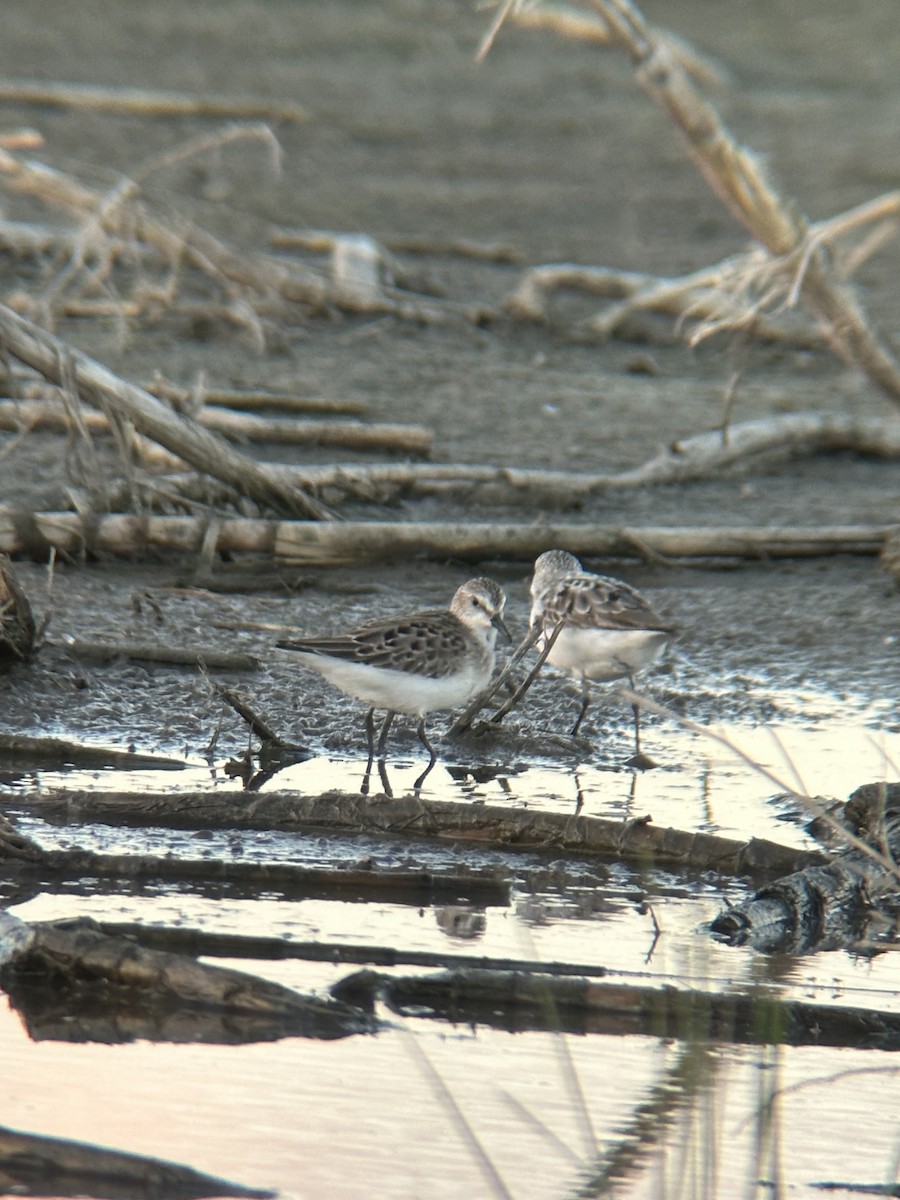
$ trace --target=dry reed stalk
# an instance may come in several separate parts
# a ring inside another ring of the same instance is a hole
[[[6,174],[9,187],[69,212],[82,223],[69,264],[56,278],[42,302],[49,312],[66,311],[69,304],[83,302],[85,291],[109,285],[113,267],[121,259],[146,258],[151,251],[168,267],[169,279],[153,289],[141,279],[127,299],[149,309],[177,306],[180,274],[187,265],[213,281],[224,297],[224,304],[205,302],[200,311],[230,320],[247,329],[261,348],[265,341],[260,318],[267,317],[287,322],[302,314],[338,309],[358,313],[384,313],[431,324],[477,317],[483,312],[447,302],[426,301],[385,283],[377,243],[363,236],[334,238],[330,276],[282,256],[239,253],[200,227],[184,219],[164,222],[139,195],[141,181],[163,167],[210,148],[240,139],[256,138],[274,150],[278,147],[268,126],[236,126],[213,137],[197,139],[160,160],[147,164],[108,193],[94,189],[57,170],[0,149],[0,174]],[[189,311],[191,306],[178,301],[178,311]]]
[[[785,328],[768,320],[752,305],[732,294],[731,280],[737,279],[746,287],[748,256],[741,255],[679,278],[667,278],[635,272],[565,263],[540,265],[526,270],[515,290],[504,303],[505,310],[520,318],[541,321],[549,318],[547,298],[561,289],[573,289],[617,300],[585,323],[586,330],[604,337],[613,336],[631,318],[640,312],[655,312],[710,324],[702,326],[707,336],[715,328],[742,328],[752,323],[753,336],[760,341],[820,343],[822,338]]]
[[[235,451],[219,437],[182,416],[141,389],[123,380],[85,354],[72,348],[0,304],[0,347],[53,382],[64,385],[68,380],[80,398],[101,408],[111,421],[126,421],[198,469],[236,488],[238,492],[266,507],[291,515],[324,519],[329,515],[322,505],[269,470]]]
[[[602,15],[578,7],[574,4],[545,0],[539,3],[518,3],[508,6],[502,16],[508,12],[520,27],[539,30],[548,30],[563,36],[607,46],[613,44],[614,38],[609,25]],[[655,34],[667,47],[681,67],[701,85],[712,88],[723,87],[727,82],[727,74],[721,66],[669,31],[655,29]],[[483,57],[491,44],[485,39],[479,51],[479,57]]]
[[[32,512],[0,507],[0,552],[44,558],[51,549],[73,556],[89,553],[130,555],[167,550],[184,554],[260,553],[294,565],[332,566],[375,561],[458,558],[473,561],[496,557],[526,561],[554,546],[565,545],[578,555],[618,557],[713,558],[783,558],[841,554],[878,555],[891,531],[890,525],[777,528],[619,528],[570,523],[495,524],[491,523],[274,521],[247,518],[211,519],[206,516],[140,516],[125,514],[100,515],[65,512]]]
[[[188,417],[202,428],[213,431],[232,441],[267,442],[294,445],[342,447],[357,450],[385,450],[420,455],[429,454],[433,436],[430,431],[418,426],[395,424],[366,424],[354,421],[341,421],[275,419],[209,406]],[[69,432],[72,427],[72,413],[50,400],[0,400],[0,429],[17,430],[23,428]],[[78,420],[81,430],[94,434],[111,432],[111,421],[105,413],[79,408]]]
[[[821,236],[776,189],[765,173],[757,156],[736,142],[713,106],[701,96],[664,35],[649,26],[636,6],[628,0],[590,0],[590,13],[605,25],[609,43],[626,52],[634,63],[636,80],[655,103],[667,113],[681,135],[694,164],[722,203],[768,253],[762,262],[747,259],[747,269],[730,280],[735,293],[759,297],[741,324],[757,318],[761,311],[800,297],[818,320],[833,350],[841,359],[860,368],[893,401],[900,404],[900,364],[872,330],[855,293],[838,279],[820,248]],[[511,0],[502,11],[516,21],[533,22],[544,7]],[[734,321],[718,319],[700,328],[695,339]],[[579,37],[579,29],[569,21],[557,24],[558,31]]]
[[[261,389],[224,389],[208,385],[201,379],[193,390],[178,386],[156,376],[151,383],[144,385],[145,390],[173,404],[177,409],[193,414],[203,404],[219,407],[249,410],[267,410],[305,414],[329,413],[359,416],[367,414],[370,407],[366,401],[300,396],[291,392]]]
[[[308,121],[308,114],[300,106],[267,101],[129,88],[117,88],[49,81],[0,80],[0,100],[12,103],[149,116],[195,116],[241,120],[284,121],[298,123]]]

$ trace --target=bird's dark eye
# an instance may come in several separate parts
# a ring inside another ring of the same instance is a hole
[[[473,597],[471,601],[472,606],[475,607],[479,607],[479,602],[477,598]]]

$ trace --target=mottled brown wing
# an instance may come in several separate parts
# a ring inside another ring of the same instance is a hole
[[[622,581],[607,577],[586,575],[568,577],[560,581],[544,610],[544,628],[551,628],[564,619],[567,626],[576,628],[647,629],[672,633],[674,626],[660,618],[645,599],[634,589]]]
[[[374,622],[344,635],[337,637],[301,639],[277,643],[282,648],[310,652],[373,666],[439,679],[455,670],[460,657],[468,652],[469,646],[460,622],[445,609],[421,612],[392,620]]]

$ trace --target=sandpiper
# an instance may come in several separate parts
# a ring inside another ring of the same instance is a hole
[[[590,682],[626,678],[633,684],[633,676],[660,657],[676,628],[658,616],[644,597],[635,589],[621,580],[588,572],[574,555],[562,550],[550,550],[539,556],[535,563],[531,589],[531,624],[540,626],[541,635],[537,643],[538,649],[545,647],[558,629],[547,656],[548,663],[569,672],[581,681],[581,708],[571,733],[577,735],[590,705]],[[638,706],[634,705],[636,758],[641,756]]]
[[[487,685],[493,672],[497,632],[510,639],[502,617],[506,597],[497,583],[483,577],[470,580],[457,589],[449,608],[423,611],[375,621],[339,636],[279,641],[278,647],[298,652],[301,660],[338,688],[369,705],[365,720],[368,741],[369,769],[376,754],[382,760],[388,732],[396,713],[418,715],[417,736],[429,753],[429,771],[437,757],[424,729],[427,713],[462,705]],[[387,710],[376,745],[374,729],[375,709]]]

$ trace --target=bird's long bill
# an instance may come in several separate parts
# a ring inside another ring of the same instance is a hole
[[[502,636],[507,643],[512,643],[512,638],[508,629],[499,612],[491,618],[491,623]]]

